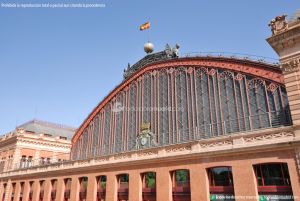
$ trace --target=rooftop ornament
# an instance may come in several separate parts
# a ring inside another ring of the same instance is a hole
[[[275,35],[281,32],[286,30],[288,28],[288,24],[286,20],[287,15],[280,15],[282,16],[278,16],[271,20],[271,22],[269,24],[270,28],[271,26],[272,35]]]
[[[167,43],[164,51],[153,53],[152,52],[154,49],[154,47],[152,43],[149,42],[144,45],[144,49],[147,54],[146,56],[133,65],[128,64],[124,71],[123,75],[124,79],[126,79],[132,75],[135,72],[146,65],[156,62],[161,61],[177,58],[179,57],[179,50],[180,46],[177,44],[176,43],[175,47],[172,47],[168,44]]]

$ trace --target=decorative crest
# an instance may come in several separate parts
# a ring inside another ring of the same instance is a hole
[[[269,24],[270,28],[271,26],[272,35],[275,35],[287,29],[288,28],[288,24],[286,20],[287,15],[280,15],[282,16],[277,16],[274,20],[273,18]]]

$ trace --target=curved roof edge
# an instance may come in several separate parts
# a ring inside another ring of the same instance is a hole
[[[232,57],[210,56],[196,56],[194,57],[184,57],[169,59],[161,61],[154,62],[146,65],[134,72],[131,76],[124,80],[105,96],[101,102],[93,109],[80,126],[77,130],[72,139],[72,144],[76,142],[81,135],[84,129],[88,126],[90,122],[103,107],[120,91],[139,76],[147,71],[156,69],[163,68],[179,66],[195,66],[212,67],[235,71],[236,72],[240,72],[273,81],[283,85],[284,83],[282,71],[277,64],[269,64],[265,62],[261,61],[255,61],[244,58],[245,59],[236,58]]]

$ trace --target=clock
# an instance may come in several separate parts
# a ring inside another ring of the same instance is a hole
[[[148,140],[147,137],[142,137],[140,141],[141,145],[144,146],[145,146]]]

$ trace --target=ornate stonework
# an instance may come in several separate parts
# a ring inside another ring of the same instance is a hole
[[[270,28],[271,26],[272,35],[274,35],[284,31],[288,29],[288,23],[286,21],[286,16],[288,15],[283,15],[279,16],[275,17],[277,18],[272,19],[270,23],[269,24]]]
[[[182,146],[174,147],[166,148],[166,151],[167,153],[174,152],[189,151],[192,149],[191,145],[186,145],[188,146]]]
[[[231,145],[233,144],[232,140],[224,140],[226,141],[221,141],[206,143],[200,143],[200,147],[202,148],[206,148],[219,147]]]
[[[290,137],[294,137],[294,133],[290,132],[281,132],[279,133],[273,133],[265,135],[261,135],[252,137],[248,137],[244,138],[244,141],[247,143],[254,143],[259,141],[274,140],[284,138]]]
[[[294,59],[287,62],[283,63],[280,65],[281,69],[285,72],[292,72],[299,71],[300,65],[300,58],[296,58],[298,59]]]

